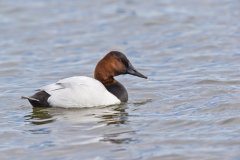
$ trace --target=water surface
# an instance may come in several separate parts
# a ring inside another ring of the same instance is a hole
[[[192,1],[154,0],[146,1],[130,0],[114,1],[110,0],[94,1],[71,1],[58,0],[44,1],[24,0],[15,1],[1,0],[0,5],[0,108],[0,155],[1,159],[28,159],[65,160],[72,159],[99,160],[139,160],[202,159],[200,160],[224,159],[235,160],[240,159],[240,100],[240,21],[240,4],[239,0]],[[130,76],[120,76],[116,78],[127,87],[129,94],[129,102],[123,105],[88,109],[33,109],[28,102],[20,99],[21,95],[31,95],[39,87],[56,81],[61,78],[78,75],[92,76],[95,65],[109,50],[118,50],[124,52],[137,69],[148,76],[148,80]]]

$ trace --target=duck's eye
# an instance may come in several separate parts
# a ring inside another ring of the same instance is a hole
[[[121,58],[117,58],[117,61],[123,63],[122,59]]]
[[[122,59],[121,61],[127,68],[128,66],[128,62],[126,60]]]
[[[121,58],[117,58],[117,61],[123,64],[127,67],[128,67],[128,63],[125,59]]]

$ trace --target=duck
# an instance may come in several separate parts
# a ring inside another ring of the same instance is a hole
[[[62,79],[56,82],[42,87],[36,90],[36,93],[31,96],[22,96],[22,99],[27,99],[33,107],[50,107],[73,108],[84,108],[100,106],[105,106],[116,105],[128,102],[128,93],[125,87],[113,77],[115,77],[119,75],[123,75],[127,74],[147,79],[147,77],[141,73],[136,70],[126,56],[122,52],[116,51],[110,51],[98,62],[95,68],[94,74],[94,78],[83,76],[75,76],[67,78]]]

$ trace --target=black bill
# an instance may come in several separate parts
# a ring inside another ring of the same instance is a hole
[[[147,77],[142,74],[135,69],[130,62],[128,65],[127,71],[127,75],[128,74],[136,76],[147,79]]]

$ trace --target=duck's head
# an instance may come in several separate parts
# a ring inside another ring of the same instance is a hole
[[[124,54],[120,52],[116,51],[111,51],[104,57],[98,63],[95,69],[94,77],[99,80],[103,82],[108,80],[113,79],[114,76],[116,76],[124,74],[128,74],[136,76],[147,79],[148,78],[136,70]]]

